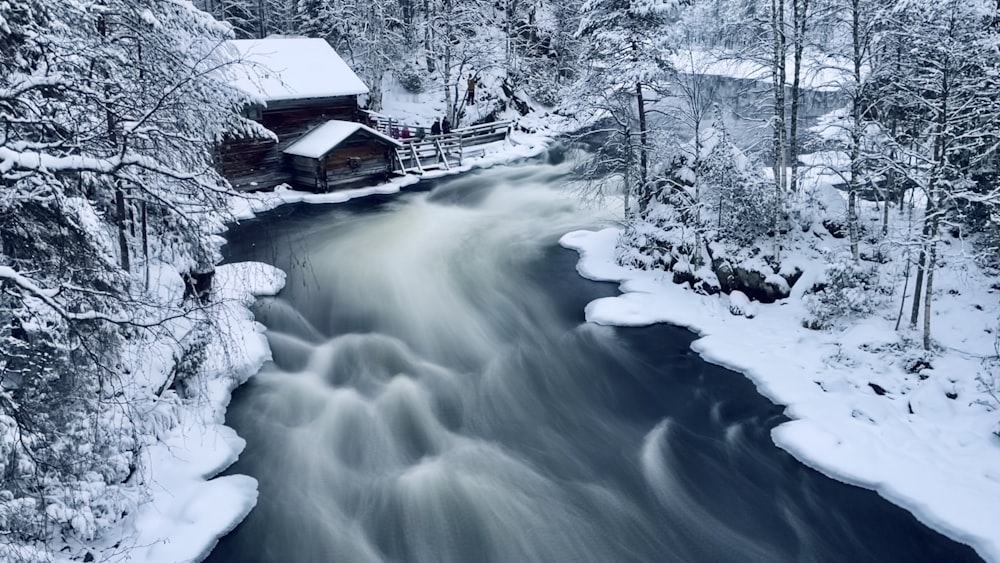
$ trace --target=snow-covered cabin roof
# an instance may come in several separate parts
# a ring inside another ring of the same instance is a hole
[[[320,98],[366,94],[370,91],[347,64],[325,40],[316,38],[286,38],[282,37],[251,40],[233,40],[226,42],[235,49],[242,63],[237,65],[233,75],[237,87],[266,102],[297,99]]]
[[[398,141],[360,123],[335,120],[331,120],[316,128],[284,150],[284,154],[312,158],[320,158],[358,131],[363,131],[398,147],[403,146]]]

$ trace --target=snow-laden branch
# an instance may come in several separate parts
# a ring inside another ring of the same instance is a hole
[[[91,322],[95,321],[112,323],[112,324],[133,326],[139,328],[152,328],[174,318],[178,318],[188,315],[184,310],[174,315],[146,322],[138,321],[128,317],[108,314],[93,310],[78,312],[71,311],[58,301],[57,296],[68,287],[61,286],[57,288],[44,288],[28,277],[21,274],[9,266],[0,266],[0,282],[8,281],[40,301],[60,317],[69,322]]]
[[[179,180],[196,180],[201,176],[197,173],[184,173],[165,166],[156,160],[149,157],[128,152],[111,157],[98,157],[83,155],[58,156],[36,151],[18,151],[8,147],[0,146],[0,174],[7,174],[13,171],[64,172],[91,172],[99,174],[113,174],[127,167],[134,166]]]
[[[19,99],[26,93],[34,89],[51,88],[69,85],[69,80],[60,74],[53,74],[45,76],[30,76],[6,88],[0,88],[0,99],[13,100]]]
[[[9,266],[0,266],[0,279],[9,281],[40,300],[61,317],[69,321],[90,321],[101,320],[119,324],[131,324],[130,319],[109,316],[95,311],[87,311],[78,313],[69,311],[55,299],[60,294],[61,288],[52,289],[39,286],[31,279],[19,273]]]
[[[59,295],[66,291],[82,292],[113,299],[115,296],[109,293],[62,283],[56,288],[44,288],[31,278],[20,273],[8,266],[0,266],[0,288],[5,280],[10,282],[42,303],[60,317],[68,322],[105,322],[118,325],[123,325],[143,329],[149,329],[161,326],[165,323],[176,319],[189,317],[192,312],[206,307],[197,307],[193,309],[169,309],[170,313],[144,321],[137,320],[126,316],[112,315],[93,310],[78,312],[71,311],[58,301]]]

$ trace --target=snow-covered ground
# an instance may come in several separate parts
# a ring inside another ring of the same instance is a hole
[[[615,255],[620,230],[613,228],[595,232],[582,231],[566,234],[560,244],[580,252],[579,272],[588,279],[620,282],[621,296],[596,300],[587,306],[586,319],[599,324],[633,326],[663,322],[687,327],[701,336],[692,346],[706,360],[746,374],[764,396],[783,406],[792,420],[773,429],[773,441],[801,461],[833,478],[874,490],[893,503],[906,508],[927,525],[976,549],[987,561],[1000,561],[1000,404],[983,383],[998,376],[984,360],[995,353],[994,347],[1000,310],[1000,291],[990,288],[996,283],[970,264],[959,241],[942,244],[944,266],[938,271],[933,333],[938,347],[932,356],[921,356],[915,334],[894,331],[899,295],[887,300],[877,315],[842,323],[838,329],[818,331],[801,326],[807,314],[802,296],[810,277],[822,272],[828,252],[800,252],[785,258],[806,271],[789,298],[770,305],[747,304],[744,296],[704,296],[674,283],[669,272],[632,270],[616,265]]]

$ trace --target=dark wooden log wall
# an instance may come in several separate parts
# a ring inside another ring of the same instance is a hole
[[[219,170],[230,182],[235,189],[242,191],[250,191],[258,189],[268,189],[290,180],[290,176],[282,165],[281,153],[278,149],[278,144],[271,140],[226,139],[219,149],[220,157],[217,161]]]
[[[278,135],[279,139],[285,141],[287,137],[300,136],[313,127],[330,120],[338,120],[358,122],[360,117],[360,113],[355,96],[309,100],[296,100],[292,102],[271,102],[262,111],[262,117],[260,121],[264,126]]]

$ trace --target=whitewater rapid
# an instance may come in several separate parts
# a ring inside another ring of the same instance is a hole
[[[267,327],[274,360],[234,397],[228,420],[249,443],[234,471],[248,473],[259,479],[261,500],[248,519],[216,549],[209,561],[456,563],[714,561],[933,561],[941,553],[960,561],[965,553],[873,494],[832,482],[801,466],[771,444],[768,430],[781,419],[780,410],[761,399],[741,376],[700,362],[689,350],[690,336],[674,327],[620,330],[583,323],[586,302],[615,292],[614,286],[583,281],[573,271],[575,256],[555,243],[567,231],[604,225],[612,218],[599,209],[579,207],[573,194],[559,188],[571,167],[536,161],[440,181],[431,190],[334,208],[295,207],[236,230],[230,236],[230,257],[270,262],[289,273],[281,295],[261,301],[254,312]]]

